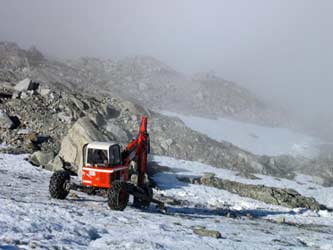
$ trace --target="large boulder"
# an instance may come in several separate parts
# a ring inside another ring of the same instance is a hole
[[[112,138],[110,138],[99,131],[95,124],[87,117],[83,117],[78,120],[74,124],[69,130],[67,134],[62,141],[60,150],[59,155],[64,161],[72,165],[72,169],[80,175],[83,162],[82,153],[83,146],[87,143],[94,141],[107,141]]]
[[[14,87],[16,91],[23,91],[34,90],[38,89],[39,84],[32,81],[30,80],[32,79],[26,78],[25,79],[16,84],[16,86]]]
[[[53,152],[49,152],[35,151],[30,157],[31,162],[35,165],[40,166],[41,166],[45,167],[49,162],[53,160],[54,156],[54,154]]]
[[[0,128],[2,128],[9,129],[14,127],[14,123],[13,122],[5,111],[1,110],[0,111]]]

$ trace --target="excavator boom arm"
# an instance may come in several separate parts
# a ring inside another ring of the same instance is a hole
[[[131,160],[136,160],[138,169],[138,186],[142,187],[144,186],[145,176],[147,172],[147,162],[150,144],[149,139],[149,135],[147,131],[147,124],[148,120],[146,116],[142,116],[141,121],[139,132],[139,133],[136,139],[132,140],[127,146],[125,150],[126,154],[124,161],[127,165]]]

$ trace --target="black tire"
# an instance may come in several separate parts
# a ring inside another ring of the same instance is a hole
[[[109,189],[108,196],[108,204],[111,210],[123,211],[126,207],[128,203],[129,197],[129,195],[126,188],[126,183],[122,181],[115,181],[112,183],[112,187]]]
[[[145,200],[135,197],[134,197],[133,201],[133,205],[134,207],[142,209],[143,208],[148,208],[150,205],[150,199],[149,201]],[[144,189],[146,195],[151,199],[152,199],[153,195],[153,191],[151,187],[150,186],[146,186]]]
[[[61,199],[65,199],[69,193],[69,188],[68,190],[67,186],[70,181],[70,174],[66,171],[57,171],[56,173],[55,171],[51,177],[49,187],[49,191],[52,198]]]

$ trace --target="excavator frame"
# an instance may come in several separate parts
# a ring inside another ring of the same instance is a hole
[[[80,184],[72,183],[70,179],[70,173],[66,171],[60,171],[56,172],[51,176],[49,188],[50,194],[52,198],[62,199],[66,198],[70,190],[78,190],[93,194],[97,191],[103,191],[107,194],[109,207],[113,210],[124,210],[128,203],[129,195],[133,195],[133,206],[140,208],[148,207],[151,202],[157,204],[161,211],[165,210],[163,203],[153,198],[153,192],[149,182],[147,171],[148,154],[150,153],[150,142],[149,135],[147,131],[147,124],[148,120],[146,116],[142,116],[138,136],[128,143],[127,147],[122,152],[119,144],[112,142],[92,142],[84,145],[82,152],[83,163],[82,170],[82,179]]]

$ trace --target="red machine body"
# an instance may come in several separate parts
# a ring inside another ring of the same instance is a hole
[[[128,179],[128,168],[123,166],[109,168],[109,167],[102,168],[101,166],[91,166],[87,167],[84,167],[82,173],[82,184],[85,186],[101,188],[111,188],[111,184],[113,180],[120,180],[127,181]]]

